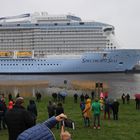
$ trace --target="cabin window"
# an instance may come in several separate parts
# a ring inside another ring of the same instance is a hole
[[[123,62],[119,62],[119,65],[123,65]]]
[[[81,22],[78,24],[83,25],[84,25],[84,22]]]
[[[103,57],[106,58],[107,56],[106,52],[105,54],[104,52]]]

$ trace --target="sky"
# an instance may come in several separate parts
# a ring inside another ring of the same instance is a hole
[[[0,0],[1,5],[0,12],[0,17],[18,15],[26,13],[42,12],[46,11],[48,14],[55,15],[59,15],[68,14],[70,13],[80,17],[84,20],[98,21],[101,22],[110,24],[114,26],[115,30],[116,38],[121,48],[132,49],[140,49],[140,0]]]

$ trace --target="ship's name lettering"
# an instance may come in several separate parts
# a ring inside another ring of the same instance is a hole
[[[83,58],[82,61],[82,63],[117,63],[117,60],[115,59],[89,59]]]

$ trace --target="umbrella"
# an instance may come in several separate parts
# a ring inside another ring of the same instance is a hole
[[[67,96],[67,92],[65,91],[61,91],[60,94],[62,96]]]
[[[135,94],[135,96],[134,94],[135,98],[140,99],[140,94]]]

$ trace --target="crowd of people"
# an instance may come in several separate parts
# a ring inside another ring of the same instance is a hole
[[[38,113],[37,110],[36,104],[34,100],[29,100],[29,104],[28,104],[26,109],[24,103],[24,98],[19,96],[16,96],[16,98],[14,101],[11,94],[9,94],[8,99],[9,99],[8,106],[6,106],[4,94],[0,99],[0,129],[2,129],[1,126],[2,123],[3,129],[8,129],[9,139],[10,140],[40,140],[44,139],[49,140],[55,140],[54,134],[52,133],[50,129],[54,127],[54,125],[57,125],[57,128],[59,128],[59,123],[67,117],[68,116],[64,115],[64,110],[62,106],[62,103],[58,103],[57,106],[54,106],[51,101],[49,101],[49,105],[47,106],[49,117],[49,119],[42,123],[36,125],[36,121]],[[64,126],[62,126],[60,136],[61,136],[61,140],[71,140],[71,134],[68,132],[64,130]],[[53,114],[52,109],[54,109],[54,113]],[[37,102],[39,101],[37,100],[36,100]]]
[[[19,96],[19,93],[13,101],[13,98],[11,94],[8,95],[8,105],[6,105],[5,99],[4,95],[1,96],[0,101],[0,131],[3,127],[3,129],[8,129],[9,136],[9,140],[29,140],[27,139],[34,140],[42,140],[40,139],[54,140],[55,138],[53,134],[50,129],[54,127],[55,124],[57,129],[61,128],[61,140],[71,140],[71,135],[68,131],[64,131],[64,126],[60,122],[64,119],[66,118],[63,105],[66,95],[58,93],[52,93],[52,100],[49,100],[46,106],[47,108],[48,113],[48,117],[49,119],[44,122],[40,124],[36,124],[37,116],[38,118],[38,113],[36,103],[41,101],[41,97],[40,93],[36,93],[36,101],[32,100],[34,99],[29,100],[29,102],[26,108],[25,107],[24,102],[24,98]],[[102,93],[101,92],[100,96],[95,96],[95,95],[94,91],[92,91],[90,97],[89,94],[83,94],[74,93],[73,95],[74,103],[77,104],[80,100],[80,107],[84,126],[87,127],[93,126],[94,129],[100,129],[101,127],[101,113],[102,115],[104,120],[111,120],[109,119],[118,120],[119,118],[119,105],[120,105],[117,99],[111,99],[106,95]],[[122,94],[122,104],[126,104],[125,103],[129,104],[130,102],[130,96],[131,95],[127,94],[128,95]],[[140,109],[140,100],[136,98],[135,100],[136,102],[136,109]]]
[[[81,94],[80,99],[81,100],[80,103],[80,107],[81,109],[84,122],[84,126],[87,127],[89,127],[91,123],[92,117],[93,119],[93,125],[94,129],[100,129],[101,125],[100,127],[100,115],[102,111],[104,115],[103,114],[105,121],[106,119],[110,120],[111,119],[110,117],[111,111],[113,115],[112,115],[114,120],[118,120],[119,105],[119,101],[118,103],[117,99],[112,100],[107,97],[109,96],[101,96],[97,98],[98,97],[94,97],[94,100],[92,100],[93,98],[92,96],[90,97],[86,95]],[[105,117],[107,116],[108,118]]]
[[[128,94],[125,95],[124,92],[121,97],[122,99],[122,103],[125,104],[125,103],[129,104],[130,100],[130,95]],[[140,94],[136,94],[135,97],[136,110],[140,110]]]

